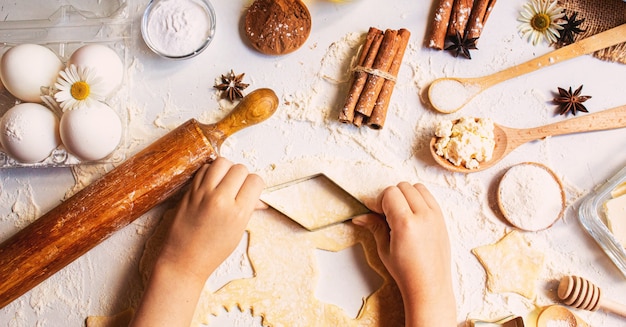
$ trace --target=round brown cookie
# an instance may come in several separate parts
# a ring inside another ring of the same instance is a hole
[[[245,18],[245,34],[253,47],[260,52],[269,55],[280,55],[289,53],[294,51],[304,44],[310,34],[311,26],[311,17],[307,7],[299,0],[256,0],[248,9]]]

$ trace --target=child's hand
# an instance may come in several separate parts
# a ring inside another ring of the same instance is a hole
[[[398,285],[402,294],[407,318],[407,326],[425,326],[431,323],[441,326],[454,326],[455,322],[455,306],[451,277],[451,259],[449,239],[441,210],[437,202],[424,185],[403,182],[395,186],[386,188],[373,203],[367,203],[371,210],[383,215],[365,215],[353,219],[353,223],[368,228],[373,234],[377,244],[379,256]],[[437,320],[428,322],[432,317]]]
[[[258,202],[265,183],[256,174],[249,174],[244,166],[234,164],[223,158],[218,158],[210,165],[206,165],[199,169],[188,191],[182,198],[145,292],[131,325],[135,327],[147,326],[152,327],[165,326],[163,327],[189,326],[202,289],[212,272],[229,256],[239,243],[253,211]]]
[[[259,200],[260,195],[264,187],[264,181],[257,175],[248,173],[247,169],[242,165],[233,163],[223,158],[218,158],[212,164],[203,166],[196,174],[190,188],[181,201],[157,264],[167,264],[193,274],[204,282],[217,267],[229,256],[239,243],[253,211]]]

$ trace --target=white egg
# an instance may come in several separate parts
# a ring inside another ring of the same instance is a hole
[[[60,144],[59,131],[59,121],[56,115],[46,107],[42,105],[34,103],[23,103],[15,106],[10,109],[4,114],[0,120],[0,142],[7,153],[11,157],[22,163],[34,163],[39,162],[47,158]]]
[[[106,104],[94,100],[90,105],[85,105],[73,110],[70,110],[63,113],[60,123],[60,133],[62,141],[68,151],[83,161],[93,161],[103,159],[113,152],[120,142],[122,135],[122,124],[120,119],[116,112]]]
[[[0,78],[5,87],[13,96],[26,102],[41,102],[41,87],[53,86],[56,81],[59,71],[65,67],[56,54],[49,49],[43,46],[35,44],[22,44],[11,48],[4,53],[0,62]]]
[[[89,67],[96,71],[96,75],[100,77],[106,97],[108,96],[120,86],[123,80],[124,68],[122,61],[116,52],[109,47],[101,44],[88,44],[74,51],[68,61],[68,66],[73,64],[79,67]]]

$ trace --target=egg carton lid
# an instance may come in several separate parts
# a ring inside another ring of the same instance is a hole
[[[48,44],[55,43],[108,42],[119,40],[128,39],[132,37],[131,31],[132,21],[130,17],[128,1],[105,1],[107,4],[106,9],[97,12],[78,8],[73,5],[63,5],[46,18],[10,20],[11,15],[7,14],[5,20],[0,22],[0,42],[5,45],[14,45],[24,43]],[[20,7],[12,10],[22,11]]]
[[[73,5],[64,5],[57,8],[47,8],[53,11],[48,17],[30,17],[22,16],[35,12],[45,12],[45,10],[29,10],[28,6],[51,6],[49,1],[21,1],[1,7],[0,15],[5,15],[4,21],[0,21],[0,54],[16,45],[28,43],[43,45],[51,49],[65,63],[75,50],[84,45],[94,43],[107,45],[117,52],[126,70],[129,62],[129,50],[133,36],[132,29],[132,19],[130,14],[131,0],[109,1],[97,1],[80,1],[80,7]],[[38,163],[20,163],[9,156],[0,148],[0,168],[27,167],[31,168],[48,167],[65,167],[82,164],[114,163],[123,161],[126,157],[125,148],[128,127],[124,125],[122,139],[117,149],[106,158],[98,161],[84,162],[69,153],[61,146],[53,151],[49,157]],[[130,94],[127,88],[127,75],[119,91],[105,102],[115,110],[124,124],[127,122],[126,109]],[[4,88],[0,88],[0,118],[9,108],[21,102],[9,94]]]

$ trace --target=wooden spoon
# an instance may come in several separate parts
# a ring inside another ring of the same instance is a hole
[[[557,322],[560,324],[557,326],[566,326],[562,323],[566,323],[568,327],[589,327],[589,325],[565,307],[557,305],[553,305],[547,307],[542,310],[538,317],[537,323],[537,327],[547,327],[551,325],[550,322]]]
[[[495,145],[492,158],[488,161],[480,163],[479,167],[475,169],[469,169],[462,166],[456,166],[436,153],[435,144],[438,138],[433,136],[430,143],[430,151],[432,156],[439,165],[451,171],[464,173],[477,172],[488,168],[494,165],[519,146],[530,141],[536,140],[551,136],[583,132],[613,129],[626,127],[626,105],[618,107],[550,124],[533,128],[523,129],[512,128],[494,124],[494,129]]]
[[[626,23],[619,26],[594,35],[569,45],[550,52],[539,57],[490,75],[473,78],[459,78],[453,77],[436,79],[431,84],[427,93],[432,106],[436,110],[443,113],[451,113],[460,109],[478,94],[488,88],[500,82],[532,72],[539,69],[559,63],[563,61],[594,52],[626,41]]]
[[[626,305],[620,304],[611,300],[602,297],[600,288],[587,280],[578,276],[564,276],[561,280],[558,287],[557,294],[564,304],[572,306],[576,308],[592,311],[599,309],[614,313],[621,316],[626,317]]]

